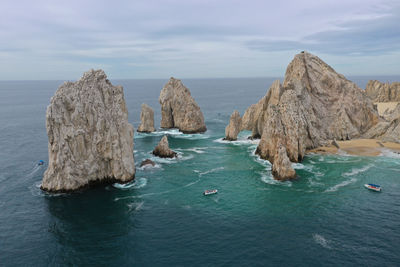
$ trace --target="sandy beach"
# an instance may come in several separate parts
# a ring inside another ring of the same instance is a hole
[[[392,142],[383,142],[379,140],[375,139],[353,139],[355,140],[341,141],[336,141],[339,148],[333,145],[333,144],[328,146],[320,147],[307,151],[307,153],[333,154],[343,153],[343,152],[351,155],[368,156],[378,156],[384,151],[389,149],[391,151],[400,153],[400,144]]]

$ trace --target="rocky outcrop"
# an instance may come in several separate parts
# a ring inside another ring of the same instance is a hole
[[[283,84],[278,81],[274,82],[266,95],[256,105],[249,108],[244,115],[242,124],[253,132],[253,136],[260,135],[261,139],[256,151],[261,157],[270,161],[273,165],[274,178],[281,179],[293,178],[294,176],[283,154],[286,154],[290,162],[300,162],[304,157],[306,149],[311,149],[326,144],[328,140],[345,140],[360,137],[379,122],[379,118],[371,100],[365,95],[364,91],[340,74],[336,73],[332,68],[317,57],[307,52],[303,52],[295,56],[287,68]],[[246,114],[250,114],[245,120]]]
[[[138,128],[137,131],[140,132],[150,133],[155,131],[154,124],[154,112],[152,108],[146,104],[142,104],[141,109],[141,116],[140,114],[141,119],[141,123]]]
[[[45,191],[59,192],[72,191],[96,183],[125,183],[134,179],[135,172],[133,152],[133,127],[128,121],[128,115],[122,86],[113,86],[107,78],[106,74],[101,70],[90,70],[84,74],[78,82],[67,82],[60,86],[51,100],[46,113],[46,128],[49,141],[48,145],[49,159],[48,167],[44,175],[41,187]]]
[[[391,84],[387,83],[383,83],[376,80],[370,80],[367,85],[365,91],[368,96],[375,102],[396,102],[400,101],[400,82],[394,82]]]
[[[155,162],[149,159],[146,159],[142,161],[140,165],[140,167],[146,166],[147,165],[151,166],[155,166]]]
[[[241,122],[242,120],[238,111],[236,110],[231,114],[229,125],[226,127],[225,132],[226,138],[225,136],[224,140],[233,141],[237,140],[237,137],[239,133],[241,130]]]
[[[156,156],[163,158],[172,158],[176,157],[177,153],[173,151],[169,148],[169,145],[167,136],[163,136],[159,143],[155,148],[152,153]]]
[[[161,91],[159,99],[161,106],[162,119],[161,122],[161,128],[178,128],[181,132],[188,133],[201,133],[206,131],[206,127],[203,114],[199,107],[193,98],[188,88],[187,89],[179,79],[171,78]]]
[[[294,169],[292,168],[291,163],[287,155],[286,148],[281,144],[280,144],[274,157],[274,163],[272,167],[272,173],[275,179],[280,180],[285,180],[292,179],[296,177],[296,173]]]
[[[394,110],[385,112],[382,117],[381,121],[376,125],[369,130],[364,136],[367,138],[372,138],[379,139],[386,142],[395,142],[400,143],[400,103],[398,103]]]

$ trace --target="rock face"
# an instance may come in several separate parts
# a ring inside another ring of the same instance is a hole
[[[387,83],[383,83],[376,80],[370,80],[367,85],[365,91],[368,96],[375,102],[395,102],[400,101],[400,82],[395,82],[391,84]]]
[[[262,136],[256,152],[261,157],[270,161],[273,165],[273,174],[276,179],[290,179],[294,177],[293,172],[284,155],[292,162],[298,162],[303,159],[306,149],[311,149],[325,144],[332,139],[345,140],[360,137],[378,123],[379,118],[371,100],[365,95],[364,91],[340,74],[336,73],[332,68],[317,57],[307,52],[303,52],[295,56],[287,68],[283,84],[278,81],[274,82],[265,97],[246,111],[242,123],[246,129],[252,130],[254,136]]]
[[[239,133],[241,130],[241,124],[242,120],[238,111],[236,110],[231,114],[229,125],[226,127],[225,132],[226,137],[224,139],[226,140],[233,141],[237,140],[237,137]]]
[[[125,183],[134,179],[135,172],[133,152],[133,127],[128,121],[128,113],[124,98],[123,88],[119,86],[113,86],[107,78],[106,74],[101,70],[90,70],[84,74],[78,82],[67,82],[60,86],[51,100],[46,112],[46,127],[48,138],[49,164],[43,178],[41,189],[54,192],[71,191],[99,182],[114,182]]]
[[[161,128],[176,128],[185,133],[201,133],[206,131],[206,127],[203,114],[199,107],[192,97],[188,88],[186,88],[180,80],[171,78],[161,91],[159,99],[161,106],[162,119],[161,122]]]
[[[140,132],[150,133],[155,131],[154,124],[154,112],[152,108],[146,104],[142,104],[141,109],[141,123],[138,128],[137,131]]]
[[[369,130],[365,135],[366,138],[373,138],[388,142],[400,142],[400,102],[393,111],[384,113],[380,122]]]
[[[153,151],[153,154],[159,157],[164,158],[172,158],[176,157],[177,153],[171,150],[169,147],[167,136],[163,136],[161,140],[158,145],[157,145]]]

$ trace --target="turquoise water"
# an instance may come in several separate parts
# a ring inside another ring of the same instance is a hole
[[[245,108],[263,96],[273,79],[209,79],[184,81],[203,110],[208,130],[205,134],[186,135],[173,130],[150,134],[135,134],[135,159],[137,166],[136,180],[130,184],[101,186],[81,193],[49,195],[40,191],[39,186],[46,166],[36,166],[38,159],[47,160],[47,140],[44,117],[46,106],[61,81],[11,82],[0,82],[0,199],[0,266],[86,265],[105,266],[158,266],[162,265],[187,266],[207,265],[240,266],[276,265],[395,266],[400,264],[400,160],[399,155],[387,152],[378,157],[330,156],[310,155],[300,164],[294,164],[300,179],[290,182],[278,182],[272,179],[269,163],[254,156],[256,142],[247,140],[248,131],[241,133],[239,141],[230,143],[221,140],[231,112],[236,107],[242,114]],[[158,95],[165,80],[127,80],[113,82],[124,85],[130,121],[138,128],[141,102],[147,103],[155,109],[156,123],[160,121]],[[170,147],[179,153],[178,159],[157,159],[150,153],[164,134],[168,134]],[[372,182],[382,185],[383,193],[377,193],[364,189],[363,184]],[[151,168],[139,168],[140,161],[147,158],[153,159],[158,164]],[[203,197],[202,191],[217,188],[219,194]]]

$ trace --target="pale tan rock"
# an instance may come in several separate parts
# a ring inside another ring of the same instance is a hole
[[[46,113],[46,128],[48,136],[49,165],[44,175],[41,187],[45,191],[59,192],[76,190],[98,182],[103,183],[109,183],[114,182],[125,183],[134,179],[135,171],[133,152],[133,127],[128,121],[128,115],[122,86],[112,86],[103,70],[89,70],[78,82],[67,82],[60,86],[51,100]]]
[[[361,137],[372,127],[378,124],[379,117],[372,102],[361,89],[342,75],[337,73],[328,65],[314,55],[305,52],[296,55],[287,68],[283,84],[278,81],[274,82],[267,94],[260,101],[256,106],[250,107],[243,117],[245,127],[252,128],[253,135],[261,135],[261,139],[256,151],[261,157],[270,161],[273,165],[280,164],[283,160],[276,161],[275,158],[280,154],[279,147],[284,146],[287,157],[293,162],[298,162],[302,160],[307,149],[319,147],[334,139],[343,140]],[[274,175],[277,179],[288,176],[283,166],[274,166]],[[246,118],[246,113],[250,114]],[[285,158],[280,155],[280,159]]]
[[[156,156],[163,158],[172,158],[176,157],[177,153],[173,151],[169,148],[169,145],[167,136],[163,136],[159,143],[155,148],[152,153]]]
[[[146,104],[142,104],[141,109],[141,123],[138,128],[137,131],[140,132],[150,133],[155,131],[154,124],[154,112],[152,108]]]
[[[295,178],[296,178],[296,173],[294,169],[292,168],[291,164],[292,164],[287,155],[285,146],[281,145],[279,145],[277,152],[277,153],[274,158],[274,163],[272,167],[272,173],[275,179],[280,180],[289,180]]]
[[[400,101],[400,82],[394,82],[391,84],[387,83],[383,83],[376,80],[370,80],[367,85],[365,91],[368,96],[375,102],[396,102]]]
[[[188,133],[201,133],[206,131],[206,127],[203,114],[199,107],[192,97],[188,88],[186,88],[180,80],[174,78],[170,78],[161,91],[159,99],[161,106],[162,119],[161,122],[161,128],[178,128],[181,132]]]
[[[224,139],[229,141],[233,141],[237,140],[237,137],[239,133],[241,130],[241,122],[242,120],[238,111],[236,110],[231,114],[229,125],[226,127],[225,132],[226,137]]]

